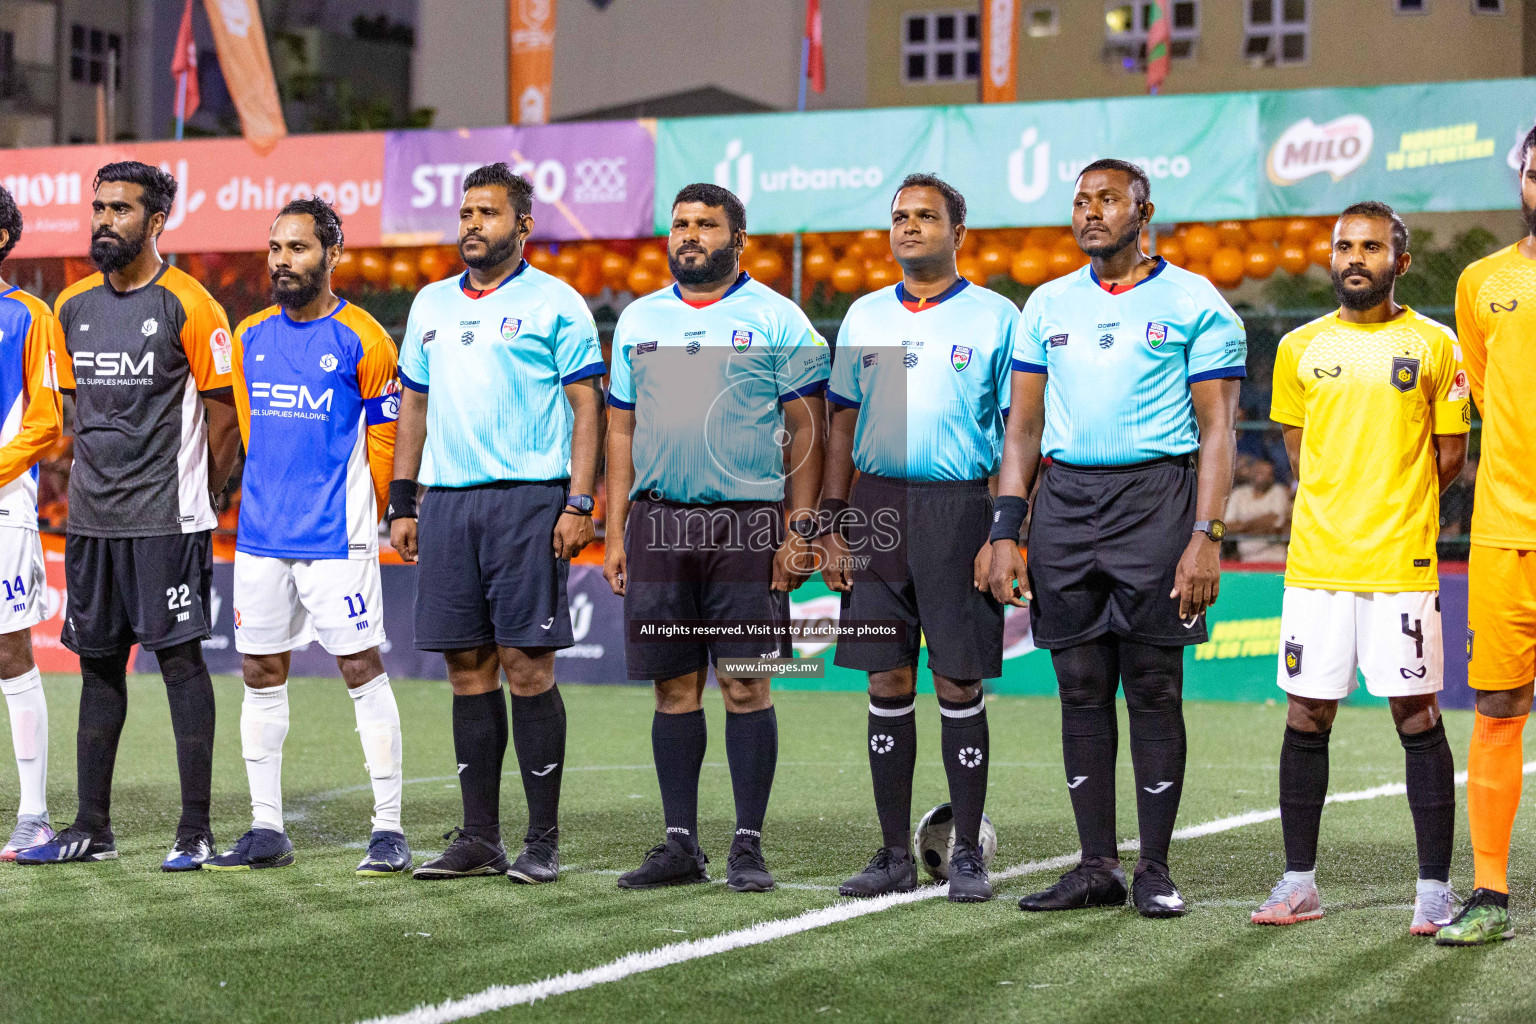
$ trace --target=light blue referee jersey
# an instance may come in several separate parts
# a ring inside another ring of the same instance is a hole
[[[398,365],[403,386],[429,394],[426,443],[419,481],[433,487],[463,487],[510,480],[539,481],[569,478],[573,413],[562,389],[572,382],[605,373],[596,327],[584,300],[572,287],[524,262],[499,288],[475,300],[462,291],[467,275],[429,284],[417,294],[411,309]]]
[[[914,309],[902,283],[867,295],[852,304],[840,328],[835,365],[828,388],[828,401],[860,410],[854,443],[853,462],[861,472],[914,481],[961,481],[983,479],[996,472],[1001,462],[1004,417],[1010,400],[1011,366],[1018,308],[1006,297],[962,279],[944,293]]]
[[[685,301],[676,285],[635,300],[620,315],[613,340],[610,405],[636,411],[632,452],[636,475],[631,497],[644,494],[682,503],[705,504],[726,501],[778,501],[785,495],[781,442],[785,435],[782,403],[821,392],[830,372],[830,350],[798,306],[744,272],[720,300],[698,308]]]
[[[1208,280],[1159,259],[1156,269],[1133,287],[1113,295],[1104,289],[1089,266],[1038,287],[1022,309],[1014,350],[1014,370],[1048,375],[1042,454],[1071,464],[1089,466],[1123,465],[1194,452],[1200,444],[1189,384],[1209,379],[1245,377],[1246,337],[1242,322]]]

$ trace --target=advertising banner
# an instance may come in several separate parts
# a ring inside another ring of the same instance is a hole
[[[968,222],[975,227],[1059,225],[1070,224],[1072,193],[1080,169],[1100,157],[1127,159],[1147,170],[1158,222],[1248,218],[1255,215],[1256,191],[1251,172],[1251,155],[1257,143],[1257,113],[1248,95],[1229,94],[1212,96],[1140,97],[1121,99],[954,107],[945,109],[946,164],[942,174],[967,196]]]
[[[562,241],[595,238],[634,238],[651,234],[655,160],[654,123],[641,120],[440,131],[404,131],[387,133],[384,149],[384,202],[382,228],[385,245],[451,244],[456,241],[463,177],[475,168],[502,160],[535,184],[534,239]]]
[[[890,196],[903,176],[916,171],[938,172],[966,195],[972,227],[1067,224],[1074,179],[1083,166],[1105,155],[1135,160],[1148,170],[1160,220],[1243,218],[1255,216],[1256,194],[1250,157],[1257,142],[1257,111],[1250,95],[1237,94],[1207,97],[1171,97],[706,118],[658,121],[656,226],[664,232],[672,194],[685,183],[703,180],[729,187],[747,204],[749,229],[761,233],[888,227]]]
[[[256,0],[205,0],[204,4],[214,38],[222,77],[240,116],[244,137],[258,154],[266,155],[278,141],[287,135],[280,97],[270,61],[260,9]]]
[[[749,231],[760,233],[848,230],[888,226],[891,193],[904,175],[916,171],[944,171],[945,151],[943,107],[668,119],[657,121],[656,162],[656,233],[665,234],[669,224],[671,199],[682,186],[696,182],[711,182],[732,189],[746,206]]]
[[[178,179],[178,193],[159,243],[161,253],[263,251],[275,213],[292,198],[314,194],[332,203],[342,217],[347,245],[358,247],[379,245],[384,155],[384,133],[289,136],[276,144],[266,156],[258,156],[239,138],[11,150],[0,163],[0,182],[13,194],[23,217],[24,233],[13,257],[80,256],[88,254],[92,187],[97,170],[106,163],[132,159],[159,166]]]
[[[1321,89],[1253,94],[1259,105],[1262,133],[1256,177],[1261,191],[1261,213],[1268,215],[1332,214],[1351,203],[1367,199],[1380,200],[1401,211],[1455,211],[1517,208],[1519,147],[1536,111],[1536,78],[1347,89]]]

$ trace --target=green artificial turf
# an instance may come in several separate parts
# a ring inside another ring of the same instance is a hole
[[[733,894],[720,885],[621,894],[613,884],[660,836],[660,804],[650,758],[651,696],[646,688],[562,686],[571,724],[561,821],[564,873],[558,885],[524,888],[496,878],[420,884],[405,878],[360,879],[352,873],[367,837],[371,796],[349,702],[338,680],[295,680],[284,768],[288,828],[299,853],[295,867],[254,873],[165,875],[157,871],[179,814],[173,745],[161,682],[135,676],[116,776],[114,822],[121,859],[111,863],[26,868],[0,864],[0,1021],[352,1021],[604,964],[624,955],[841,903],[831,887],[860,868],[878,843],[865,750],[865,701],[857,694],[795,692],[778,695],[781,757],[763,848],[784,888],[766,895]],[[1277,820],[1174,843],[1173,874],[1194,909],[1184,920],[1146,922],[1127,909],[1024,916],[1015,899],[1054,879],[1054,871],[1007,880],[984,906],[927,900],[483,1016],[484,1021],[971,1021],[1192,1022],[1201,1021],[1536,1021],[1536,800],[1528,797],[1516,827],[1511,879],[1518,938],[1490,949],[1446,950],[1407,935],[1415,872],[1412,825],[1402,796],[1331,805],[1324,817],[1319,882],[1328,912],[1323,921],[1284,929],[1255,929],[1246,919],[1284,868]],[[1048,698],[996,698],[989,703],[993,758],[988,809],[1001,844],[994,871],[1077,849],[1060,759],[1058,707]],[[1189,704],[1190,761],[1180,825],[1274,807],[1283,706],[1248,704]],[[442,849],[441,835],[460,819],[446,683],[396,681],[405,734],[404,822],[417,857]],[[1402,780],[1403,756],[1385,710],[1343,708],[1332,736],[1332,790],[1351,791]],[[213,821],[222,848],[248,827],[248,799],[239,749],[239,681],[220,677]],[[719,879],[733,824],[719,697],[705,695],[712,737],[702,784],[701,834]],[[76,678],[47,678],[51,720],[50,800],[56,823],[73,814]],[[914,816],[946,798],[933,698],[919,698],[919,763]],[[509,842],[521,835],[523,802],[511,750],[502,799]],[[1136,834],[1122,711],[1120,835]],[[1472,881],[1461,789],[1454,885],[1465,895]],[[0,813],[9,816],[17,798],[14,764],[0,742]],[[1464,765],[1471,716],[1446,716],[1458,768]]]

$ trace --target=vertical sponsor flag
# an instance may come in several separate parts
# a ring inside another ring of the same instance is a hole
[[[193,0],[185,0],[184,8],[176,43],[175,54],[171,67],[172,76],[177,82],[177,94],[176,115],[179,135],[181,123],[196,112],[200,105],[200,93],[197,75],[197,58],[193,30]]]
[[[807,53],[805,75],[809,80],[811,88],[818,93],[825,93],[825,70],[823,40],[823,24],[820,0],[807,0],[805,36],[808,48]]]
[[[1146,48],[1148,92],[1156,95],[1169,74],[1170,60],[1170,28],[1163,0],[1154,0],[1147,7],[1147,33]]]
[[[543,124],[549,121],[556,21],[555,0],[507,0],[509,37],[507,82],[508,94],[508,121],[513,124]]]
[[[1016,101],[1016,78],[1018,19],[1018,0],[982,0],[981,45],[982,49],[981,102],[986,103],[1011,103]]]
[[[226,85],[239,114],[245,140],[261,155],[266,155],[288,134],[266,44],[264,30],[256,0],[203,0],[212,27],[219,61]]]

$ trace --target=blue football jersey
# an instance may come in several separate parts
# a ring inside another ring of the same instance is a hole
[[[541,481],[565,479],[570,475],[570,446],[574,415],[563,389],[567,385],[605,372],[596,326],[584,300],[572,287],[525,262],[494,291],[473,299],[461,288],[468,275],[428,284],[414,299],[399,357],[402,385],[429,394],[427,438],[419,480],[431,486],[466,487],[501,481]]]
[[[1042,454],[1076,465],[1125,465],[1196,451],[1200,441],[1188,384],[1210,379],[1245,377],[1246,337],[1242,321],[1208,280],[1160,260],[1154,272],[1131,288],[1113,295],[1103,288],[1089,266],[1038,287],[1022,309],[1015,341],[1014,370],[1048,375]]]
[[[743,272],[723,298],[699,308],[685,302],[676,286],[637,299],[622,312],[614,336],[609,401],[614,407],[634,410],[636,419],[632,450],[636,474],[631,497],[644,493],[676,502],[703,504],[725,501],[780,501],[784,496],[782,404],[822,391],[830,371],[830,349],[797,305]]]
[[[1010,399],[1012,349],[1018,309],[1009,299],[962,279],[943,294],[913,310],[901,284],[863,296],[849,310],[841,326],[827,400],[860,410],[853,451],[854,464],[862,472],[915,481],[958,481],[984,479],[997,471],[1001,460],[1004,418]]]
[[[292,559],[374,558],[377,554],[378,524],[392,470],[394,433],[400,403],[394,340],[365,310],[344,301],[329,317],[303,323],[292,321],[275,305],[243,321],[237,329],[233,351],[234,392],[247,454],[242,477],[237,550],[255,555]]]

